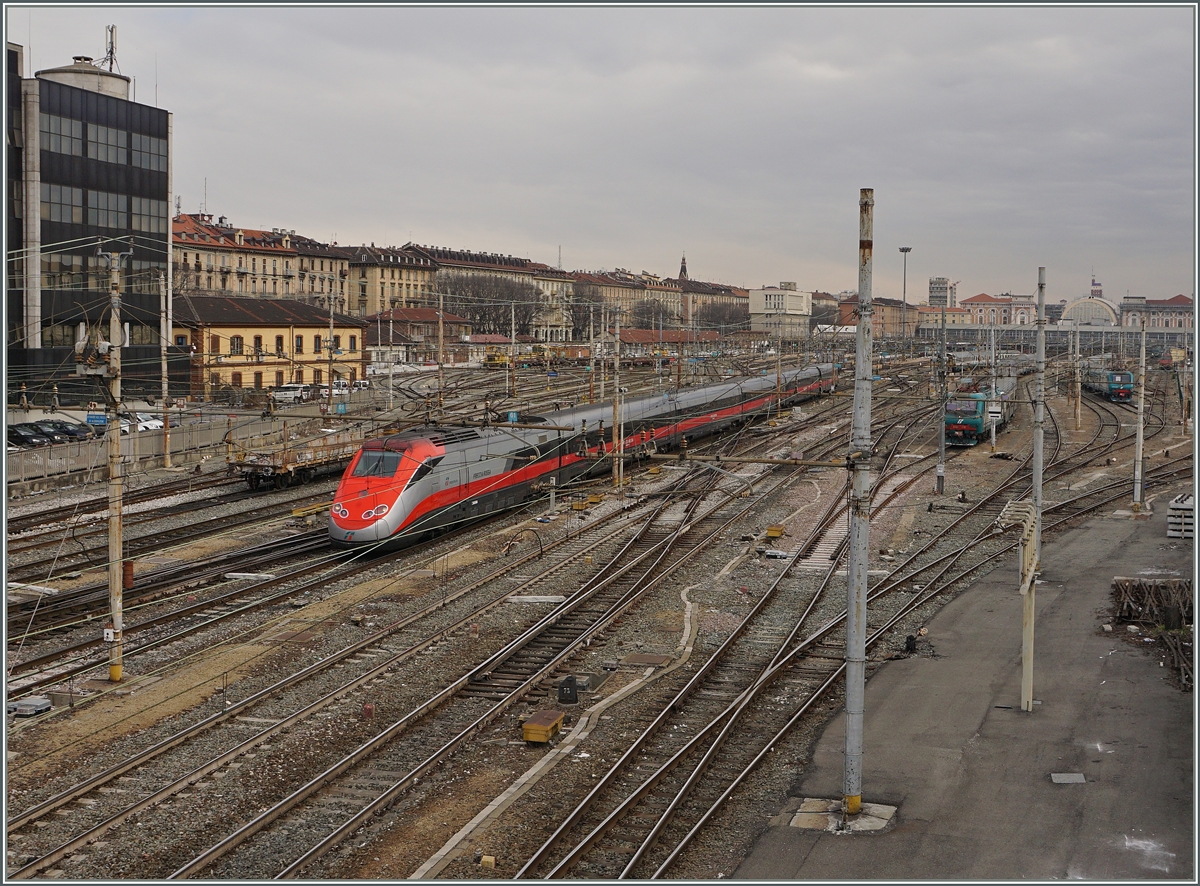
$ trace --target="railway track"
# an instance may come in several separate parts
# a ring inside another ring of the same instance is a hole
[[[735,682],[719,669],[699,672],[660,714],[518,872],[517,878],[539,875],[550,877],[656,878],[664,876],[699,832],[750,774],[843,673],[836,631],[845,612],[796,643],[812,607],[811,603],[767,666],[755,668],[753,656],[730,656],[734,662],[750,661],[754,679]],[[986,542],[979,532],[952,557],[938,556],[930,566],[941,570],[922,585],[906,585],[914,594],[894,594],[907,584],[890,576],[872,588],[868,648],[879,645],[907,616],[936,595],[956,586],[979,568],[1017,545],[1011,541],[962,570],[948,575],[950,565]],[[1127,493],[1106,489],[1049,507],[1045,513],[1055,515],[1046,528],[1065,524]],[[748,628],[759,610],[757,606],[710,662],[723,661],[727,648]],[[1148,483],[1176,481],[1185,467],[1176,467],[1148,476]],[[1013,475],[999,485],[991,497],[1001,497],[1021,477]],[[665,729],[667,723],[691,725],[683,740],[679,729]],[[780,590],[782,575],[768,592],[768,597]],[[832,575],[836,563],[827,571],[822,590]],[[889,599],[900,603],[886,610]]]

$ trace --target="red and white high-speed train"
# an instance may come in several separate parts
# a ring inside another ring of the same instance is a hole
[[[404,545],[434,530],[471,521],[517,505],[538,493],[553,478],[559,487],[578,477],[611,469],[613,445],[606,423],[611,425],[612,402],[575,406],[535,416],[521,415],[518,423],[481,426],[428,426],[366,441],[345,471],[332,505],[329,524],[332,541],[338,546]],[[652,447],[660,451],[750,420],[777,407],[775,373],[758,377],[739,378],[695,388],[630,398],[622,402],[626,458],[632,458]],[[822,364],[785,372],[779,382],[782,406],[833,391],[837,378],[834,364]]]

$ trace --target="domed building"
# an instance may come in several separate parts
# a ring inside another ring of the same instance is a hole
[[[1117,309],[1103,298],[1089,296],[1074,300],[1063,309],[1062,321],[1082,326],[1106,326],[1110,327],[1119,326]]]

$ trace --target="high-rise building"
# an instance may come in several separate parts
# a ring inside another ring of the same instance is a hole
[[[82,339],[108,338],[110,276],[107,261],[96,253],[132,252],[120,260],[121,317],[127,333],[122,345],[123,395],[155,394],[160,388],[160,311],[170,279],[171,115],[164,110],[129,100],[130,78],[112,71],[111,52],[106,65],[80,55],[68,66],[39,71],[25,79],[23,48],[10,42],[7,47],[8,221],[8,287],[6,345],[11,397],[23,382],[34,403],[48,403],[55,384],[65,400],[101,400],[97,376],[81,377],[75,374],[74,347]],[[172,373],[182,387],[186,382],[186,361],[179,352],[172,362]]]
[[[935,307],[956,307],[956,283],[952,283],[947,277],[930,277],[929,284],[928,305]]]

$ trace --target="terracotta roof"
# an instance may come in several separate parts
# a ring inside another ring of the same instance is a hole
[[[509,337],[498,334],[473,334],[468,337],[468,343],[477,345],[480,344],[510,344]]]
[[[172,220],[172,238],[174,245],[183,248],[233,249],[243,251],[255,251],[278,255],[295,255],[295,248],[283,246],[283,237],[292,235],[275,232],[215,225],[211,221],[210,216],[182,214]],[[243,235],[243,243],[239,246],[235,235],[240,231]]]
[[[1001,303],[1007,304],[1012,302],[1012,297],[997,297],[989,295],[985,293],[981,293],[965,299],[959,299],[959,305],[966,304]]]
[[[393,328],[390,334],[387,325],[381,328],[374,324],[368,324],[363,333],[364,346],[410,345],[415,343],[413,339]]]
[[[205,296],[177,294],[173,301],[174,322],[184,326],[206,325],[225,326],[278,326],[282,325],[329,326],[329,312],[293,299],[274,299],[247,297]],[[358,318],[335,314],[334,323],[338,326],[365,327],[366,322]]]

